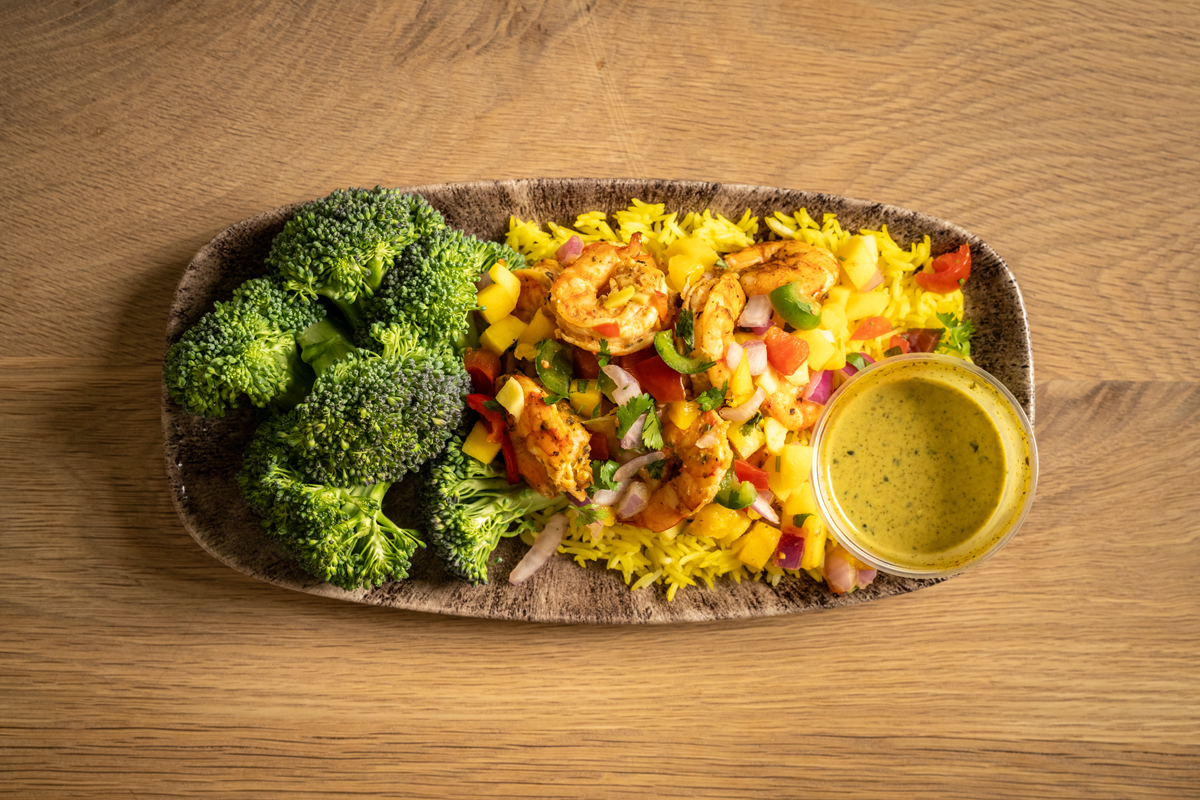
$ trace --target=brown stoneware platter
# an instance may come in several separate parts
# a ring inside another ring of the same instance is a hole
[[[170,400],[163,386],[162,415],[167,471],[178,513],[194,539],[215,558],[240,572],[281,587],[358,603],[461,616],[566,623],[662,623],[770,616],[858,604],[910,592],[937,583],[880,574],[870,586],[840,597],[807,578],[786,577],[777,587],[751,581],[686,587],[668,602],[664,588],[655,586],[631,593],[618,574],[595,566],[584,569],[560,554],[519,587],[506,580],[525,548],[517,539],[502,539],[488,585],[476,586],[446,574],[429,547],[417,552],[409,579],[370,590],[344,591],[309,576],[265,536],[254,513],[242,499],[235,478],[259,412],[246,402],[223,419],[194,418]],[[683,213],[708,209],[736,219],[748,208],[757,216],[806,208],[813,218],[836,212],[844,230],[886,227],[903,248],[929,234],[935,255],[969,242],[972,256],[972,275],[965,287],[965,312],[976,328],[971,342],[974,361],[1005,384],[1033,420],[1033,363],[1025,309],[1016,281],[1003,260],[980,238],[951,223],[901,208],[824,194],[756,186],[658,180],[532,179],[419,186],[404,189],[421,195],[444,214],[449,224],[479,237],[502,241],[511,217],[571,225],[580,212],[597,209],[611,213],[626,207],[634,198]],[[272,241],[297,206],[270,210],[227,228],[197,253],[182,275],[171,309],[166,338],[167,348],[219,300],[226,300],[240,282],[265,273],[264,260]],[[385,503],[386,514],[400,525],[419,528],[414,505],[421,477],[413,476],[392,488]]]

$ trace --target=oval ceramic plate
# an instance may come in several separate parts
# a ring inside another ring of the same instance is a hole
[[[189,415],[169,400],[164,386],[162,408],[167,467],[178,511],[193,537],[210,554],[236,570],[282,587],[360,603],[463,616],[555,622],[654,623],[768,616],[867,602],[919,589],[936,582],[881,575],[867,588],[839,597],[809,579],[787,577],[776,587],[751,581],[684,588],[669,602],[661,586],[630,592],[618,574],[594,566],[584,570],[561,554],[520,587],[508,584],[507,574],[520,558],[524,546],[516,539],[502,540],[489,585],[475,586],[446,574],[428,547],[418,552],[408,581],[349,593],[310,577],[263,534],[256,516],[243,501],[235,481],[243,449],[253,433],[256,411],[247,404],[224,419],[209,420]],[[935,254],[947,251],[965,241],[971,244],[973,267],[965,298],[967,316],[976,326],[971,352],[979,365],[1001,379],[1033,418],[1033,367],[1025,310],[1016,282],[1004,262],[981,239],[948,222],[904,209],[828,195],[745,185],[639,180],[541,179],[409,187],[444,213],[449,224],[483,238],[502,240],[510,217],[570,225],[581,211],[601,209],[610,213],[623,208],[634,198],[684,212],[708,209],[736,219],[749,207],[755,215],[806,208],[813,217],[835,212],[845,230],[884,226],[903,247],[929,233]],[[167,334],[168,347],[218,300],[227,299],[238,284],[264,272],[263,262],[273,239],[296,206],[268,211],[228,228],[198,252],[183,274],[171,311]],[[389,516],[403,526],[418,527],[413,505],[420,478],[414,477],[391,489],[385,506]]]

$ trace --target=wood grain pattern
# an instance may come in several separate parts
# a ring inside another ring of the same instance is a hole
[[[1200,226],[1200,10],[1193,3],[1029,2],[694,4],[574,0],[345,4],[167,0],[17,0],[0,6],[0,453],[0,797],[254,797],[364,794],[383,797],[1190,797],[1200,794],[1200,625],[1198,496],[1200,272],[1193,232]],[[402,185],[543,176],[691,179],[778,186],[879,200],[952,220],[987,240],[1015,272],[1029,310],[1037,372],[1037,432],[1043,470],[1031,519],[1006,550],[978,571],[913,594],[817,614],[644,628],[489,622],[346,604],[271,587],[224,567],[195,545],[175,513],[163,469],[158,407],[162,334],[178,277],[193,252],[234,220],[347,185]]]

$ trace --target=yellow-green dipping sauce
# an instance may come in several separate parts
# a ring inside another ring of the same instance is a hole
[[[824,450],[823,460],[831,492],[844,515],[857,531],[860,545],[893,563],[918,565],[928,562],[931,556],[963,545],[983,529],[1001,501],[1006,477],[1005,451],[998,429],[978,403],[961,389],[935,378],[936,370],[921,378],[920,370],[908,370],[914,374],[847,387]]]

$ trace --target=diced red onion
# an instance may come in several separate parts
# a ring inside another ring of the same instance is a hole
[[[601,369],[612,380],[616,386],[613,393],[613,400],[618,405],[622,405],[630,399],[642,393],[640,385],[637,380],[631,373],[616,365],[610,364]]]
[[[572,235],[569,239],[560,246],[556,251],[555,260],[564,266],[569,265],[578,258],[582,251],[583,247],[582,239],[576,235]]]
[[[760,406],[766,399],[765,394],[761,387],[757,387],[753,396],[745,403],[736,407],[724,407],[718,412],[722,418],[737,423],[743,423],[749,420],[758,410]]]
[[[626,494],[622,499],[616,511],[617,517],[621,519],[628,519],[634,517],[648,506],[650,494],[649,486],[640,481],[632,481]]]
[[[772,506],[773,495],[768,491],[760,491],[756,499],[750,507],[763,518],[774,524],[778,524],[780,520],[779,516]]]
[[[804,400],[820,404],[823,404],[827,402],[832,391],[832,371],[828,370],[823,370],[816,373],[811,377],[803,395]]]
[[[710,428],[697,440],[695,444],[698,449],[708,449],[718,444],[720,440],[715,429]]]
[[[910,352],[933,352],[939,344],[943,329],[920,328],[922,329],[911,329],[899,335],[909,343]]]
[[[566,532],[568,523],[566,516],[560,513],[553,516],[536,538],[533,546],[526,553],[510,574],[509,579],[511,584],[518,585],[524,582],[544,565],[559,547]]]
[[[634,459],[624,464],[616,470],[613,476],[613,480],[617,483],[623,483],[637,473],[640,469],[649,464],[656,462],[665,458],[665,454],[661,451],[654,451]]]
[[[597,520],[591,523],[590,523],[585,526],[594,542],[599,540],[601,537],[603,532],[604,524],[602,520]]]
[[[877,577],[877,570],[870,568],[865,569],[858,569],[856,573],[856,586],[860,588],[867,586]]]
[[[725,359],[727,367],[732,370],[736,369],[741,360],[744,351],[742,345],[735,341],[731,341],[728,346]]]
[[[754,339],[746,342],[743,346],[744,353],[748,359],[748,363],[749,371],[752,376],[757,376],[766,371],[768,364],[768,356],[765,341]]]
[[[782,535],[774,557],[775,566],[785,569],[798,569],[802,562],[805,537],[790,531],[785,531]]]
[[[883,277],[881,271],[877,268],[873,276],[868,282],[858,289],[858,291],[863,293],[871,291],[879,286],[883,284]]]
[[[830,590],[836,594],[842,594],[852,590],[855,586],[857,578],[857,569],[845,558],[845,552],[838,547],[826,553],[823,569],[823,575]]]
[[[769,326],[773,312],[768,295],[763,294],[754,296],[749,298],[738,321],[739,327],[757,329]]]
[[[638,447],[641,443],[643,431],[646,419],[646,414],[642,413],[632,424],[620,441],[620,446],[625,449],[632,449]]]
[[[860,369],[847,361],[847,363],[838,371],[847,378],[852,376]],[[875,363],[874,359],[864,353],[856,353],[866,361],[868,365]]]

